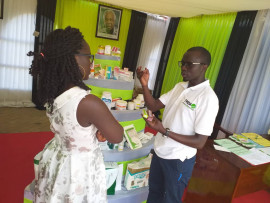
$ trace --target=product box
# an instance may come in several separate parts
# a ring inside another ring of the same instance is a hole
[[[42,155],[42,152],[44,151],[40,151],[34,158],[34,168],[35,180],[38,180],[38,172],[39,162]]]
[[[137,149],[142,147],[142,144],[139,138],[136,130],[134,125],[132,123],[131,125],[125,126],[124,129],[124,134],[127,141],[129,145],[132,150]]]
[[[122,177],[123,171],[123,164],[118,165],[117,162],[103,162],[105,163],[106,173],[106,181],[107,191],[107,195],[114,195],[115,193],[115,191],[117,191],[121,190]]]
[[[107,195],[113,195],[115,194],[115,190],[117,181],[118,171],[118,166],[116,162],[103,162],[105,163],[106,173],[106,179],[107,191]]]
[[[128,191],[129,190],[130,190],[143,187],[148,186],[149,178],[150,166],[152,158],[152,153],[151,155],[150,153],[148,157],[137,162],[133,162],[127,165],[127,169],[125,178],[124,185]]]

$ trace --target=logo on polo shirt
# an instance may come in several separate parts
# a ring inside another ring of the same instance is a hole
[[[194,110],[196,108],[196,104],[191,103],[191,102],[186,99],[184,99],[186,100],[182,103],[192,110]]]

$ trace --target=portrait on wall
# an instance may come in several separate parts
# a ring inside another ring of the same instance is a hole
[[[3,14],[4,4],[4,0],[0,0],[0,19],[3,19]]]
[[[122,9],[117,9],[115,8],[102,5],[99,5],[98,15],[97,20],[96,37],[105,38],[114,40],[118,40],[119,39],[120,25],[121,23]]]

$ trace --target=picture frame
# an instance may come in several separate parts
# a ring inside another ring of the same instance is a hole
[[[119,40],[120,26],[121,25],[122,9],[101,5],[99,4],[97,20],[96,33],[96,37],[114,40]]]
[[[3,19],[4,3],[4,0],[0,0],[0,19]]]

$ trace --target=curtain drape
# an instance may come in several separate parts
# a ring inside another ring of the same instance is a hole
[[[149,70],[150,76],[148,85],[150,90],[153,90],[154,88],[157,72],[161,54],[162,52],[165,39],[170,19],[171,18],[165,18],[154,15],[148,14],[147,17],[144,33],[138,59],[137,66],[147,67]],[[135,86],[140,87],[141,87],[141,85],[139,81],[135,75]]]
[[[35,29],[35,17],[37,1],[35,0],[9,0],[4,2],[4,16],[2,20],[0,20],[0,87],[0,106],[25,107],[34,106],[31,100],[32,88],[32,78],[29,74],[29,70],[32,58],[26,56],[27,52],[34,49],[34,38],[33,33]]]
[[[163,48],[162,53],[160,59],[159,65],[157,73],[155,85],[153,93],[154,98],[159,98],[165,73],[171,50],[176,32],[180,18],[171,18],[170,21],[167,32]]]
[[[211,54],[212,60],[210,65],[206,73],[206,78],[210,79],[210,84],[213,88],[215,84],[222,61],[228,42],[233,26],[236,17],[236,13],[229,13],[225,14],[206,16],[201,16],[187,19],[181,18],[178,27],[169,59],[162,87],[161,94],[166,93],[175,86],[175,84],[182,80],[181,71],[178,64],[186,50],[194,46],[202,46],[209,50]]]
[[[39,36],[35,38],[34,51],[39,53],[41,49],[42,49],[45,38],[49,33],[53,31],[55,15],[56,4],[56,0],[49,0],[51,1],[43,0],[38,0],[37,8],[36,21],[36,26],[35,30],[39,32]],[[45,109],[45,108],[38,99],[37,97],[38,87],[38,81],[39,83],[38,77],[33,77],[32,98],[32,100],[35,104],[38,109]]]
[[[259,134],[263,133],[267,133],[267,131],[270,127],[270,104],[269,100],[270,96],[270,22],[270,10],[262,10],[257,13],[245,52],[230,96],[222,122],[223,127],[235,133],[254,132]],[[217,136],[220,137],[221,133]]]
[[[131,71],[135,72],[138,58],[142,41],[144,31],[147,17],[147,14],[132,10],[128,34],[123,62],[122,68],[123,67],[128,67],[130,71]]]
[[[245,51],[251,31],[256,15],[257,11],[246,11],[237,13],[237,16],[233,28],[224,56],[218,77],[214,89],[219,99],[219,111],[216,119],[216,123],[221,124],[221,123],[231,91],[234,83]],[[219,130],[215,130],[212,134],[211,138],[215,138]]]

